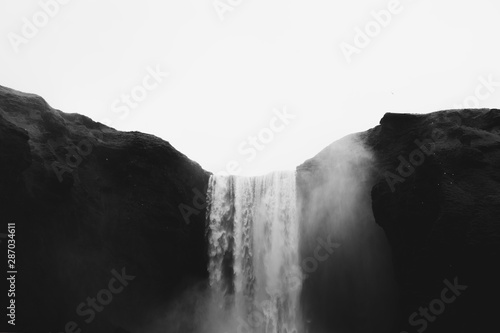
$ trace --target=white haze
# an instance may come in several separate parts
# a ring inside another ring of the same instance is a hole
[[[307,199],[299,195],[299,209],[303,214],[301,219],[302,252],[304,256],[313,256],[320,240],[330,237],[338,246],[326,261],[321,262],[317,270],[312,273],[309,282],[304,282],[303,296],[305,307],[305,317],[313,323],[319,311],[325,309],[327,320],[337,323],[335,327],[337,332],[363,333],[386,332],[390,331],[395,308],[396,286],[393,273],[391,252],[382,228],[375,223],[371,205],[371,189],[374,185],[375,159],[371,152],[366,149],[358,135],[349,135],[323,150],[317,157],[315,165],[307,165],[307,170],[299,171],[298,191],[307,195]],[[310,333],[320,333],[315,330]]]
[[[243,175],[254,175],[280,169],[292,169],[334,141],[350,133],[363,131],[376,125],[385,112],[424,112],[452,108],[474,93],[481,76],[492,75],[496,82],[500,81],[498,62],[500,55],[497,39],[500,23],[498,16],[500,2],[484,0],[400,1],[404,9],[348,64],[339,47],[342,42],[353,42],[356,27],[363,28],[372,18],[370,11],[386,9],[390,1],[353,1],[243,0],[230,3],[241,3],[221,21],[213,7],[213,0],[143,0],[71,1],[32,39],[16,53],[8,40],[8,33],[21,33],[24,17],[30,17],[39,10],[38,1],[0,0],[0,27],[1,41],[0,84],[41,95],[54,107],[64,111],[82,113],[96,120],[111,119],[112,126],[121,130],[136,130],[154,134],[172,143],[176,148],[214,173],[228,169],[228,162],[237,161],[240,168],[229,167]],[[238,146],[270,125],[273,109],[285,106],[297,117],[252,159],[238,152]],[[170,75],[126,116],[112,112],[113,102],[142,82],[149,69],[158,65]],[[498,86],[477,104],[482,107],[499,107],[500,97]]]

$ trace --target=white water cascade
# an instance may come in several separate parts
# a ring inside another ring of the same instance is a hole
[[[302,280],[301,272],[299,268],[299,233],[296,202],[296,181],[295,172],[276,172],[260,177],[211,176],[208,192],[210,206],[208,211],[207,228],[209,243],[209,269],[212,297],[227,315],[226,319],[232,321],[231,329],[228,333],[278,333],[301,333],[299,309],[299,296]]]

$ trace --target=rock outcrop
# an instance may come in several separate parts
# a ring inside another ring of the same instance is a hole
[[[500,279],[500,271],[497,266],[500,258],[500,110],[493,109],[475,110],[450,110],[421,115],[387,113],[376,128],[338,140],[296,169],[302,227],[302,256],[310,265],[303,289],[303,303],[312,331],[371,332],[482,332],[497,328],[496,315],[500,309],[500,291],[495,285]],[[321,238],[329,236],[340,246],[315,268],[313,263]]]
[[[497,284],[500,279],[498,264],[500,260],[500,109],[481,109],[477,110],[444,111],[423,115],[397,114],[386,114],[377,127],[365,133],[366,144],[375,152],[377,174],[376,183],[372,190],[373,212],[377,223],[384,229],[392,249],[396,276],[401,290],[398,311],[398,331],[417,332],[484,332],[499,329],[496,317],[500,309],[500,291]],[[428,316],[424,313],[428,307]]]
[[[18,273],[16,284],[16,327],[26,332],[65,332],[67,326],[75,325],[84,332],[112,332],[119,327],[140,327],[154,309],[160,308],[188,287],[206,279],[205,209],[204,196],[209,174],[166,142],[154,136],[136,132],[120,132],[81,115],[64,113],[51,107],[40,97],[0,87],[0,205],[1,233],[7,233],[7,222],[16,222],[16,261]],[[92,310],[87,298],[96,298],[107,304]],[[130,277],[122,289],[116,274]],[[4,310],[8,303],[1,303]]]

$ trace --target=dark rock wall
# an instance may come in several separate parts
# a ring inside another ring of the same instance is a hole
[[[471,332],[498,330],[496,315],[500,310],[500,289],[495,286],[500,279],[500,155],[500,111],[495,109],[444,111],[424,115],[386,114],[378,126],[368,131],[337,141],[297,169],[298,198],[301,212],[301,259],[314,258],[320,238],[331,237],[340,246],[305,277],[302,295],[304,311],[312,331],[371,332]],[[356,147],[365,146],[369,155],[360,154]]]
[[[1,232],[6,233],[6,222],[16,222],[18,278],[17,284],[18,324],[25,324],[24,332],[45,331],[62,332],[67,321],[75,321],[84,332],[112,332],[114,326],[138,327],[152,309],[165,303],[191,285],[207,279],[204,196],[196,198],[196,193],[205,193],[209,174],[166,142],[156,137],[136,132],[120,132],[77,114],[67,114],[53,109],[40,97],[0,87],[0,206]],[[114,268],[119,273],[124,267],[127,275],[136,276],[123,291],[88,323],[83,321],[89,317],[75,314],[77,306],[108,286]],[[184,216],[178,207],[183,204]]]
[[[500,110],[492,109],[445,111],[422,115],[408,115],[386,114],[378,126],[366,133],[366,141],[376,155],[378,175],[377,182],[372,191],[373,210],[376,221],[384,230],[393,250],[395,268],[401,292],[398,320],[399,329],[411,332],[482,332],[499,329],[496,317],[499,311],[500,289],[496,286],[500,278],[499,260],[500,256]],[[445,279],[454,284],[455,278],[461,289],[456,295],[444,291],[444,298],[449,299],[458,296],[452,301],[444,303],[442,293],[446,287]],[[431,304],[433,308],[427,319],[420,311],[420,307],[429,309]],[[409,317],[418,312],[411,323]]]

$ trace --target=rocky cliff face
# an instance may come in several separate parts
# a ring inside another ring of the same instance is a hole
[[[497,268],[500,256],[500,110],[461,110],[419,115],[386,114],[376,128],[337,141],[297,168],[297,185],[302,230],[300,247],[305,278],[302,295],[305,317],[311,332],[482,332],[495,323],[498,310],[500,272]],[[205,193],[209,174],[162,139],[136,132],[120,132],[80,115],[64,113],[53,109],[40,97],[0,87],[0,247],[6,251],[7,223],[16,222],[16,320],[25,332],[128,332],[157,332],[152,328],[145,329],[179,294],[190,300],[179,305],[166,326],[177,325],[172,331],[190,331],[198,293],[207,283],[207,248],[205,236]]]
[[[204,196],[209,174],[166,142],[156,137],[136,132],[120,132],[81,115],[64,113],[52,108],[40,97],[0,87],[0,203],[1,233],[7,233],[7,222],[16,222],[16,261],[18,273],[16,284],[17,326],[27,332],[62,332],[80,329],[85,332],[112,332],[120,326],[140,327],[147,315],[190,285],[207,279],[206,260]],[[89,302],[88,297],[97,299],[95,309]],[[2,307],[7,306],[6,298],[2,297]]]
[[[357,332],[478,332],[499,326],[495,323],[500,292],[496,285],[500,278],[499,264],[500,255],[500,109],[434,112],[426,115],[386,114],[378,126],[368,131],[347,137],[334,143],[297,169],[303,240],[302,256],[306,263],[314,261],[322,237],[330,236],[340,246],[314,266],[310,263],[303,290],[303,302],[311,327],[328,331]]]
[[[479,110],[445,111],[424,115],[410,115],[386,114],[377,127],[365,133],[366,144],[374,151],[376,158],[376,183],[372,190],[373,212],[377,223],[383,228],[392,247],[395,268],[401,291],[398,315],[398,328],[411,332],[481,332],[499,328],[495,318],[499,310],[500,289],[496,286],[500,278],[498,264],[500,257],[500,109],[483,109]]]

